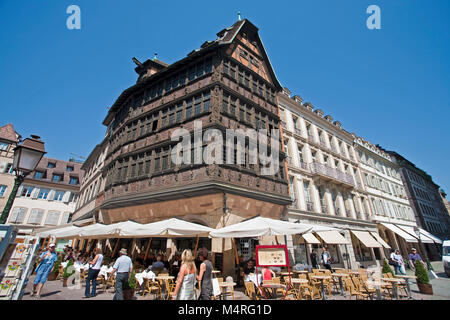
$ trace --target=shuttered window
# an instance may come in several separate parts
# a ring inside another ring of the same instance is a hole
[[[45,223],[47,225],[57,225],[59,220],[60,214],[60,212],[58,211],[49,211],[46,218]]]
[[[32,209],[31,212],[30,216],[28,220],[28,223],[31,224],[40,224],[42,220],[44,214],[44,210],[42,209]]]

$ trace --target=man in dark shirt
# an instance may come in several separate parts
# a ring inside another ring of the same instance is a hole
[[[151,271],[155,272],[156,271],[162,271],[164,268],[164,264],[161,260],[162,257],[159,255],[158,255],[155,262],[152,264]]]
[[[250,259],[247,263],[247,264],[243,269],[245,275],[247,275],[251,273],[254,273],[255,271],[255,267],[253,265],[253,261],[251,260]]]
[[[427,269],[427,267],[426,263],[422,260],[421,256],[418,254],[416,249],[414,248],[412,248],[411,251],[410,256],[409,254],[408,260],[413,271],[414,269],[415,271],[415,264],[416,260],[419,260]]]
[[[317,253],[315,249],[313,249],[310,255],[311,262],[312,266],[312,268],[316,269],[320,268],[318,267],[317,258]]]

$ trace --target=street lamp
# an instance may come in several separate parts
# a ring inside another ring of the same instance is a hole
[[[33,171],[34,171],[39,162],[45,154],[44,142],[40,140],[40,137],[35,135],[31,135],[31,138],[26,138],[21,145],[16,146],[14,149],[14,153],[13,168],[16,176],[13,188],[0,218],[0,224],[4,224],[7,220],[11,208],[19,187],[27,175]]]
[[[428,268],[429,271],[433,271],[432,265],[431,264],[429,260],[426,252],[422,244],[421,237],[421,233],[418,227],[414,227],[414,230],[417,236],[418,236],[419,244],[420,248],[424,255],[425,260],[427,264]]]

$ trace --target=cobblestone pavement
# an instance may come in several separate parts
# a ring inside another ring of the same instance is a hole
[[[433,285],[433,295],[426,295],[420,294],[415,281],[411,281],[412,298],[418,300],[450,300],[450,278],[447,277],[444,272],[442,262],[433,262],[432,264],[435,271],[439,278],[431,280],[431,284]],[[49,281],[45,284],[41,293],[41,300],[85,300],[84,295],[84,286],[80,289],[64,287],[63,288],[61,280],[57,280],[53,281]],[[97,296],[86,300],[112,300],[114,295],[110,287],[106,293],[101,288],[97,290]],[[30,296],[34,276],[30,278],[24,293],[23,300],[26,300],[37,299]],[[248,297],[243,293],[244,289],[242,288],[235,288],[235,300],[248,300]],[[333,295],[329,300],[348,300],[348,298],[338,295]],[[139,293],[135,295],[137,300],[149,300],[153,298],[152,296],[142,297]],[[407,275],[414,275],[413,271],[407,270]]]

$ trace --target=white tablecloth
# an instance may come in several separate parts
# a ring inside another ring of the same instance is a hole
[[[151,271],[148,272],[144,271],[141,273],[139,273],[135,274],[136,280],[138,281],[139,285],[143,285],[141,284],[143,283],[145,278],[152,279],[150,280],[155,281],[156,274]]]
[[[99,275],[103,275],[107,281],[108,277],[108,274],[112,272],[113,270],[113,268],[111,267],[109,267],[105,265],[103,265],[100,270]]]
[[[257,274],[257,275],[253,273],[246,276],[245,281],[251,281],[257,286],[262,284],[262,276],[261,274]],[[258,279],[257,277],[258,275]]]

